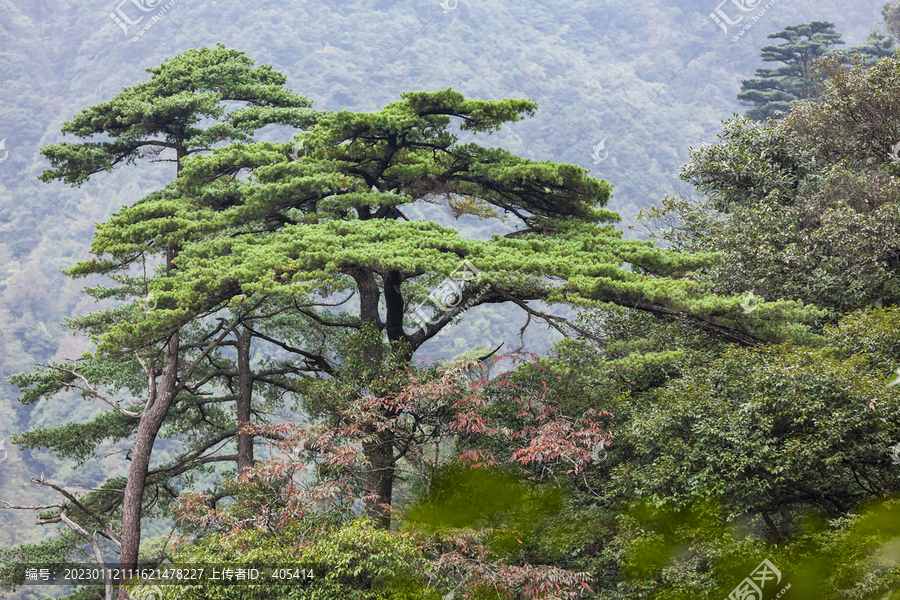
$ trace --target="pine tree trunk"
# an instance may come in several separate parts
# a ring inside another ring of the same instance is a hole
[[[253,374],[250,363],[251,356],[250,354],[252,335],[249,331],[244,331],[243,334],[238,334],[238,366],[240,382],[239,387],[239,396],[237,400],[237,419],[239,423],[249,423],[251,419],[251,412],[253,388]],[[253,466],[254,457],[253,438],[248,434],[239,434],[238,439],[238,449],[237,468],[238,474]]]
[[[136,568],[140,543],[143,498],[150,460],[155,440],[167,413],[174,400],[178,373],[179,334],[177,331],[168,341],[164,354],[165,363],[159,387],[155,396],[142,412],[132,453],[131,464],[125,489],[123,505],[122,538],[120,565],[124,572]],[[119,593],[119,600],[127,600],[127,594],[122,586]]]
[[[364,453],[370,464],[370,469],[367,475],[367,492],[376,494],[377,498],[367,506],[367,515],[377,521],[380,527],[390,530],[391,522],[390,505],[391,507],[394,477],[393,444],[393,437],[390,431],[385,431],[377,434],[377,440],[373,443],[364,445]]]
[[[367,503],[366,511],[368,515],[376,520],[382,528],[389,529],[391,524],[390,509],[395,471],[393,456],[394,446],[393,434],[389,431],[376,432],[374,425],[370,425],[367,432],[374,435],[374,439],[363,446],[364,454],[369,464],[369,470],[365,476],[367,494],[376,496],[374,500]],[[364,269],[359,269],[352,273],[359,291],[361,321],[376,331],[381,331],[382,327],[378,306],[381,293],[372,272]],[[383,365],[383,354],[380,339],[363,348],[364,361],[371,366],[373,374],[379,372]]]
[[[180,332],[176,331],[168,341],[164,351],[164,364],[161,380],[154,397],[150,398],[147,405],[142,412],[132,452],[132,459],[126,484],[123,502],[122,540],[120,556],[120,565],[123,574],[120,582],[124,584],[126,572],[136,569],[140,546],[143,499],[152,451],[156,438],[168,412],[175,400],[178,378],[180,339]],[[177,249],[170,245],[166,251],[166,270],[168,275],[174,268],[174,259],[177,254]],[[181,172],[185,151],[180,146],[177,150],[177,177]],[[119,600],[128,600],[128,595],[123,584],[119,591]]]

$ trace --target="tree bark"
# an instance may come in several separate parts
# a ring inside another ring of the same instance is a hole
[[[363,444],[364,454],[369,464],[369,470],[365,477],[367,493],[375,496],[374,500],[367,503],[366,509],[367,515],[375,519],[382,528],[389,529],[391,524],[391,517],[389,508],[391,504],[394,478],[393,450],[394,444],[393,435],[388,431],[378,432],[373,424],[365,432],[374,436],[372,440]],[[379,314],[378,308],[381,292],[371,271],[360,268],[351,273],[357,283],[360,299],[360,320],[376,332],[381,332],[384,326]],[[364,360],[371,366],[373,375],[381,369],[384,358],[380,338],[363,349]]]
[[[249,423],[251,419],[251,410],[254,378],[250,363],[250,354],[252,335],[248,329],[242,332],[237,331],[238,366],[239,376],[239,393],[236,407],[238,426],[242,423]],[[241,433],[238,437],[238,448],[236,465],[238,474],[253,466],[254,458],[253,438],[248,434]]]
[[[155,396],[151,396],[147,405],[142,412],[132,453],[132,458],[124,494],[120,567],[124,570],[120,583],[125,583],[124,573],[136,568],[140,543],[143,498],[153,445],[167,413],[174,401],[177,385],[179,345],[179,332],[175,332],[168,341],[164,353],[164,366],[161,381]],[[124,586],[119,591],[119,600],[127,600],[128,596]]]
[[[364,453],[370,464],[366,479],[368,492],[377,496],[374,502],[370,502],[367,507],[367,515],[375,520],[382,529],[391,529],[391,510],[392,496],[395,471],[393,456],[394,441],[391,431],[384,431],[376,434],[375,441],[364,445]]]
[[[178,383],[180,339],[180,331],[176,330],[167,342],[163,355],[164,365],[160,383],[155,393],[149,396],[147,405],[142,412],[132,452],[132,458],[124,494],[120,562],[122,573],[120,581],[119,600],[129,600],[124,584],[126,580],[125,573],[136,568],[139,554],[143,500],[154,443],[170,407],[174,404]],[[167,276],[174,268],[174,260],[178,251],[176,247],[169,245],[166,251],[166,270]],[[187,154],[180,145],[177,149],[177,176],[181,173],[183,159]]]

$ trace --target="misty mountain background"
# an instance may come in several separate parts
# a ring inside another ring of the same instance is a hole
[[[578,164],[615,185],[610,207],[620,213],[625,237],[639,237],[639,230],[627,230],[638,210],[659,201],[667,193],[691,191],[677,178],[691,146],[714,142],[722,120],[747,109],[735,100],[742,83],[760,67],[759,49],[772,42],[765,37],[788,26],[815,20],[832,21],[848,47],[860,44],[881,21],[882,2],[779,0],[736,41],[709,17],[719,5],[716,0],[633,1],[535,0],[470,2],[405,0],[362,1],[246,2],[175,0],[157,22],[150,20],[167,2],[144,14],[132,2],[0,0],[0,140],[5,140],[0,160],[0,441],[17,431],[87,419],[96,407],[77,396],[45,406],[21,406],[6,376],[30,370],[35,363],[77,357],[89,348],[85,340],[68,334],[60,322],[98,308],[80,290],[99,281],[67,279],[60,271],[87,257],[94,226],[173,179],[173,163],[142,163],[97,176],[80,188],[38,182],[37,175],[50,165],[37,153],[43,145],[76,139],[60,135],[62,123],[90,105],[107,100],[126,87],[150,78],[144,70],[191,48],[221,43],[287,75],[289,88],[309,98],[319,110],[376,111],[408,91],[452,88],[477,99],[528,98],[540,103],[536,116],[474,140],[483,145],[503,147],[526,158]],[[24,505],[54,502],[54,495],[27,482],[42,474],[65,486],[75,467],[40,451],[17,450],[7,440],[8,459],[0,463],[0,499]],[[523,313],[484,306],[428,348],[428,356],[448,357],[479,345],[494,346],[501,340],[516,348]],[[56,536],[52,529],[33,526],[35,514],[0,510],[0,545],[7,547]],[[79,480],[127,472],[123,454],[113,454],[80,469]],[[258,139],[287,142],[296,131],[269,127]],[[539,331],[526,338],[530,350],[544,350],[553,337]],[[141,22],[124,30],[110,15],[118,9]],[[603,141],[607,158],[596,165],[590,153]],[[478,235],[478,221],[455,224],[469,235]]]

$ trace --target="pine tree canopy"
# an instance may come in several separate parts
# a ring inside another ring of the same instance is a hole
[[[792,101],[812,97],[816,92],[810,75],[814,59],[827,53],[832,46],[843,44],[840,33],[834,31],[834,23],[822,21],[813,22],[787,27],[783,30],[768,35],[768,39],[783,39],[784,43],[762,47],[761,58],[767,62],[783,63],[779,67],[757,69],[757,78],[742,81],[742,89],[737,98],[752,107],[745,115],[755,120],[763,121],[779,112],[788,112]]]
[[[160,156],[168,149],[176,154],[167,160],[176,161],[184,156],[211,149],[216,143],[236,141],[250,142],[253,131],[271,123],[303,128],[313,119],[310,101],[284,88],[285,76],[266,65],[253,68],[253,61],[240,51],[228,49],[221,44],[216,47],[190,50],[147,70],[152,76],[150,80],[125,89],[108,101],[86,108],[63,126],[62,132],[84,138],[107,136],[110,141],[54,144],[42,147],[41,152],[53,166],[39,176],[44,183],[57,179],[78,186],[98,172],[110,170],[121,163],[132,164],[139,158]],[[226,102],[246,103],[243,107],[226,112]],[[205,128],[199,125],[204,119],[214,119],[214,123]]]
[[[310,308],[310,318],[353,329],[367,323],[414,350],[469,307],[510,301],[535,314],[526,302],[536,300],[584,305],[619,304],[669,317],[686,316],[733,341],[748,344],[785,334],[778,327],[814,315],[815,310],[784,302],[767,303],[750,318],[740,309],[740,297],[715,297],[689,278],[691,271],[716,259],[715,255],[690,255],[662,250],[647,242],[627,240],[613,227],[619,215],[605,208],[612,186],[574,165],[523,159],[504,150],[463,143],[448,129],[456,121],[463,132],[489,133],[536,110],[536,104],[527,100],[472,101],[451,90],[402,94],[402,100],[374,113],[340,112],[323,116],[293,143],[237,143],[185,161],[183,175],[165,191],[119,213],[99,230],[92,252],[112,258],[83,263],[71,271],[80,274],[108,270],[164,243],[190,241],[175,260],[176,270],[153,284],[160,308],[142,322],[116,324],[107,340],[112,345],[145,338],[148,328],[160,336],[200,314],[211,314],[238,296],[279,295]],[[410,220],[402,210],[412,204],[443,207],[455,215],[473,215],[485,219],[515,219],[516,231],[485,240],[465,239],[454,230],[426,220]],[[410,310],[466,260],[477,268],[481,284],[465,286],[456,305],[432,315],[431,323],[413,331]],[[359,316],[329,317],[325,305],[346,293],[359,295]]]

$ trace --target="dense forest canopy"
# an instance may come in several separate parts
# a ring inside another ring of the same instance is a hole
[[[899,237],[900,59],[896,4],[847,7],[835,2],[704,6],[561,3],[385,3],[377,7],[322,2],[296,7],[142,0],[85,13],[85,6],[3,2],[4,72],[12,100],[1,113],[1,255],[0,466],[0,587],[9,598],[602,598],[888,598],[900,591],[900,394]],[[133,567],[163,561],[176,567],[265,565],[265,585],[166,585],[113,574],[79,586],[36,587],[25,570],[50,563]]]

